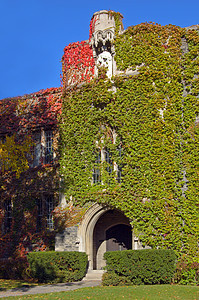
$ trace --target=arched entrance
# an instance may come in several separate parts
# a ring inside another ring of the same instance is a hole
[[[123,250],[132,249],[132,233],[130,224],[128,218],[124,216],[124,214],[117,210],[113,210],[109,209],[109,210],[103,213],[100,217],[96,223],[93,234],[93,269],[101,269],[105,266],[105,262],[103,256],[106,251],[110,251]]]
[[[106,251],[112,251],[121,250],[132,249],[132,231],[129,220],[123,213],[117,210],[110,209],[109,207],[103,207],[95,203],[87,212],[79,228],[80,251],[84,251],[88,254],[89,262],[89,269],[101,269],[105,266],[105,262],[103,256]]]

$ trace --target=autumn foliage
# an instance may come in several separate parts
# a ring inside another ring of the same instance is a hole
[[[63,83],[63,85],[65,88],[69,85],[74,84],[78,84],[84,82],[90,82],[91,78],[92,80],[94,76],[94,66],[95,64],[93,56],[93,52],[91,46],[85,41],[81,41],[83,42],[78,42],[67,45],[64,50],[64,54],[62,58]]]

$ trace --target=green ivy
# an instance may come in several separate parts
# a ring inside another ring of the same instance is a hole
[[[197,222],[197,207],[199,191],[199,141],[197,117],[199,113],[198,100],[199,89],[198,68],[199,37],[196,30],[186,31],[178,27],[170,25],[166,26],[150,23],[145,23],[129,28],[122,35],[117,35],[114,42],[116,53],[115,58],[120,75],[115,77],[110,80],[101,74],[98,78],[87,84],[69,89],[64,97],[62,115],[60,124],[61,136],[60,156],[61,174],[63,175],[65,191],[68,201],[72,198],[75,205],[83,205],[88,201],[108,204],[123,211],[130,220],[135,232],[140,238],[143,244],[156,248],[163,248],[174,249],[181,255],[186,254],[196,258],[198,229]],[[96,164],[96,157],[99,150],[105,147],[109,149],[113,161],[122,167],[122,179],[120,184],[116,179],[116,172],[107,173],[107,163]],[[101,175],[101,184],[92,184],[92,173],[94,168],[99,168]],[[189,51],[183,55],[181,47],[182,38],[187,40]],[[118,135],[114,141],[114,131]],[[117,149],[121,146],[121,155]]]

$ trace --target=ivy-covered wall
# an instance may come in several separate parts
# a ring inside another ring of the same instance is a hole
[[[54,194],[57,205],[60,188],[64,190],[67,202],[71,204],[66,209],[58,207],[55,211],[55,223],[62,229],[66,226],[74,225],[81,221],[83,213],[92,203],[97,202],[121,210],[129,219],[135,233],[145,245],[155,248],[175,249],[179,257],[184,257],[192,262],[197,260],[198,221],[199,175],[199,75],[199,39],[198,30],[181,28],[173,25],[163,26],[152,23],[145,23],[129,28],[122,33],[121,14],[109,12],[115,21],[115,38],[111,50],[118,69],[110,80],[106,76],[106,68],[99,68],[98,77],[94,78],[96,58],[93,54],[91,40],[98,17],[93,18],[90,25],[90,41],[76,42],[65,47],[62,60],[63,66],[63,89],[50,89],[20,98],[0,100],[0,136],[15,134],[20,139],[27,135],[31,136],[41,130],[52,129],[56,135],[53,146],[54,150],[59,149],[59,165],[56,159],[54,165],[41,163],[40,165],[23,172],[18,179],[12,172],[0,172],[0,229],[4,219],[4,202],[11,199],[13,206],[13,217],[10,232],[1,232],[1,240],[0,256],[18,255],[22,256],[34,245],[33,250],[37,248],[44,250],[52,246],[55,232],[46,232],[44,215],[42,231],[37,232],[38,207],[36,200],[47,193]],[[98,175],[94,180],[93,173]]]
[[[114,58],[117,63],[117,75],[110,80],[105,76],[106,70],[100,69],[98,78],[80,87],[76,85],[67,89],[63,96],[63,103],[60,124],[61,143],[60,152],[60,171],[63,176],[65,193],[68,200],[72,198],[75,205],[83,205],[88,202],[105,203],[124,212],[130,220],[136,234],[138,234],[143,244],[156,248],[167,248],[175,249],[181,255],[187,255],[193,258],[197,256],[198,218],[198,196],[199,156],[198,130],[199,60],[198,56],[199,48],[199,36],[197,30],[186,30],[173,25],[163,26],[152,23],[144,23],[129,28],[122,34],[117,34],[114,43],[116,54]],[[110,162],[96,160],[101,150],[107,150],[111,156],[112,172],[110,172]],[[100,182],[93,183],[93,172],[96,168],[100,174]],[[119,184],[117,178],[117,166],[123,170]],[[188,47],[185,52],[183,46]]]
[[[54,249],[55,232],[53,230],[49,231],[47,227],[47,216],[50,212],[47,209],[46,203],[51,195],[54,202],[54,206],[58,205],[59,195],[59,185],[58,164],[57,157],[53,159],[53,164],[45,159],[46,144],[44,132],[50,130],[53,134],[53,142],[52,147],[55,153],[58,149],[58,116],[61,110],[61,88],[50,88],[52,89],[43,90],[33,94],[20,97],[4,99],[0,101],[0,140],[7,136],[14,137],[14,141],[23,148],[23,144],[28,138],[30,148],[24,156],[17,159],[22,161],[18,170],[16,167],[14,173],[12,169],[3,168],[7,163],[7,159],[12,160],[12,156],[14,151],[16,156],[20,154],[17,147],[11,144],[8,150],[8,158],[1,157],[0,186],[0,258],[14,257],[15,259],[24,257],[27,252],[31,250],[39,250]],[[32,164],[35,154],[35,146],[40,154],[36,165]],[[37,134],[41,137],[36,147],[35,138]],[[24,169],[23,162],[26,166]]]

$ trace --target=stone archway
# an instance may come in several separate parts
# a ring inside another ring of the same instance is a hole
[[[79,227],[78,234],[79,239],[80,243],[79,251],[85,251],[88,255],[89,265],[89,269],[102,269],[105,265],[105,261],[103,260],[103,256],[111,244],[117,244],[116,250],[132,249],[132,232],[129,220],[123,213],[117,210],[110,209],[108,206],[103,207],[95,203],[93,206],[89,208],[85,215],[83,220]],[[123,238],[125,235],[125,239]]]

